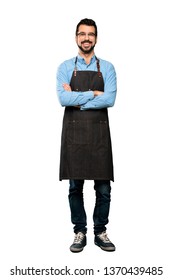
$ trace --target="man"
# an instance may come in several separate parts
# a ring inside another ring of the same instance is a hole
[[[97,28],[96,24],[93,20],[85,18],[78,23],[76,29],[76,41],[79,51],[77,56],[62,63],[59,67],[57,73],[57,91],[60,103],[65,107],[61,143],[60,174],[60,180],[69,179],[70,186],[69,189],[69,201],[71,213],[71,220],[74,225],[74,230],[75,236],[74,241],[70,248],[71,252],[81,252],[86,244],[87,223],[83,199],[83,188],[85,180],[94,180],[94,188],[96,195],[96,201],[93,216],[94,226],[95,244],[105,251],[115,251],[115,246],[109,239],[106,232],[106,225],[108,222],[109,208],[110,210],[111,188],[110,181],[114,181],[111,141],[107,108],[114,105],[116,93],[116,73],[113,65],[109,62],[97,58],[94,52],[94,48],[97,42]]]

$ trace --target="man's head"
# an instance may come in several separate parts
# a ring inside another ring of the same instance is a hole
[[[93,50],[97,41],[97,27],[95,21],[94,21],[91,19],[84,18],[86,19],[82,19],[77,25],[76,30],[76,42],[79,48],[82,52],[82,53],[87,54],[91,53]]]

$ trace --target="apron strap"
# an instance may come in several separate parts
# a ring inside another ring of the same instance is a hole
[[[97,62],[96,60],[97,65],[98,75],[100,77],[102,77],[102,73],[100,71],[100,63],[98,62],[100,62],[98,58],[96,56],[96,58]]]
[[[77,57],[76,55],[75,62],[74,75],[76,78],[77,66]]]

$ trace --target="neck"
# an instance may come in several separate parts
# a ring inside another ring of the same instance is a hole
[[[86,64],[89,64],[91,59],[94,54],[94,52],[92,52],[88,54],[83,53],[80,49],[79,51],[79,55],[85,59]]]

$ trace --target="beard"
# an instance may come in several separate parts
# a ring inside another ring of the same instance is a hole
[[[88,54],[92,52],[95,46],[95,44],[88,49],[83,48],[82,45],[84,43],[92,43],[90,41],[86,40],[82,42],[81,41],[81,46],[78,45],[79,49],[85,54]]]

